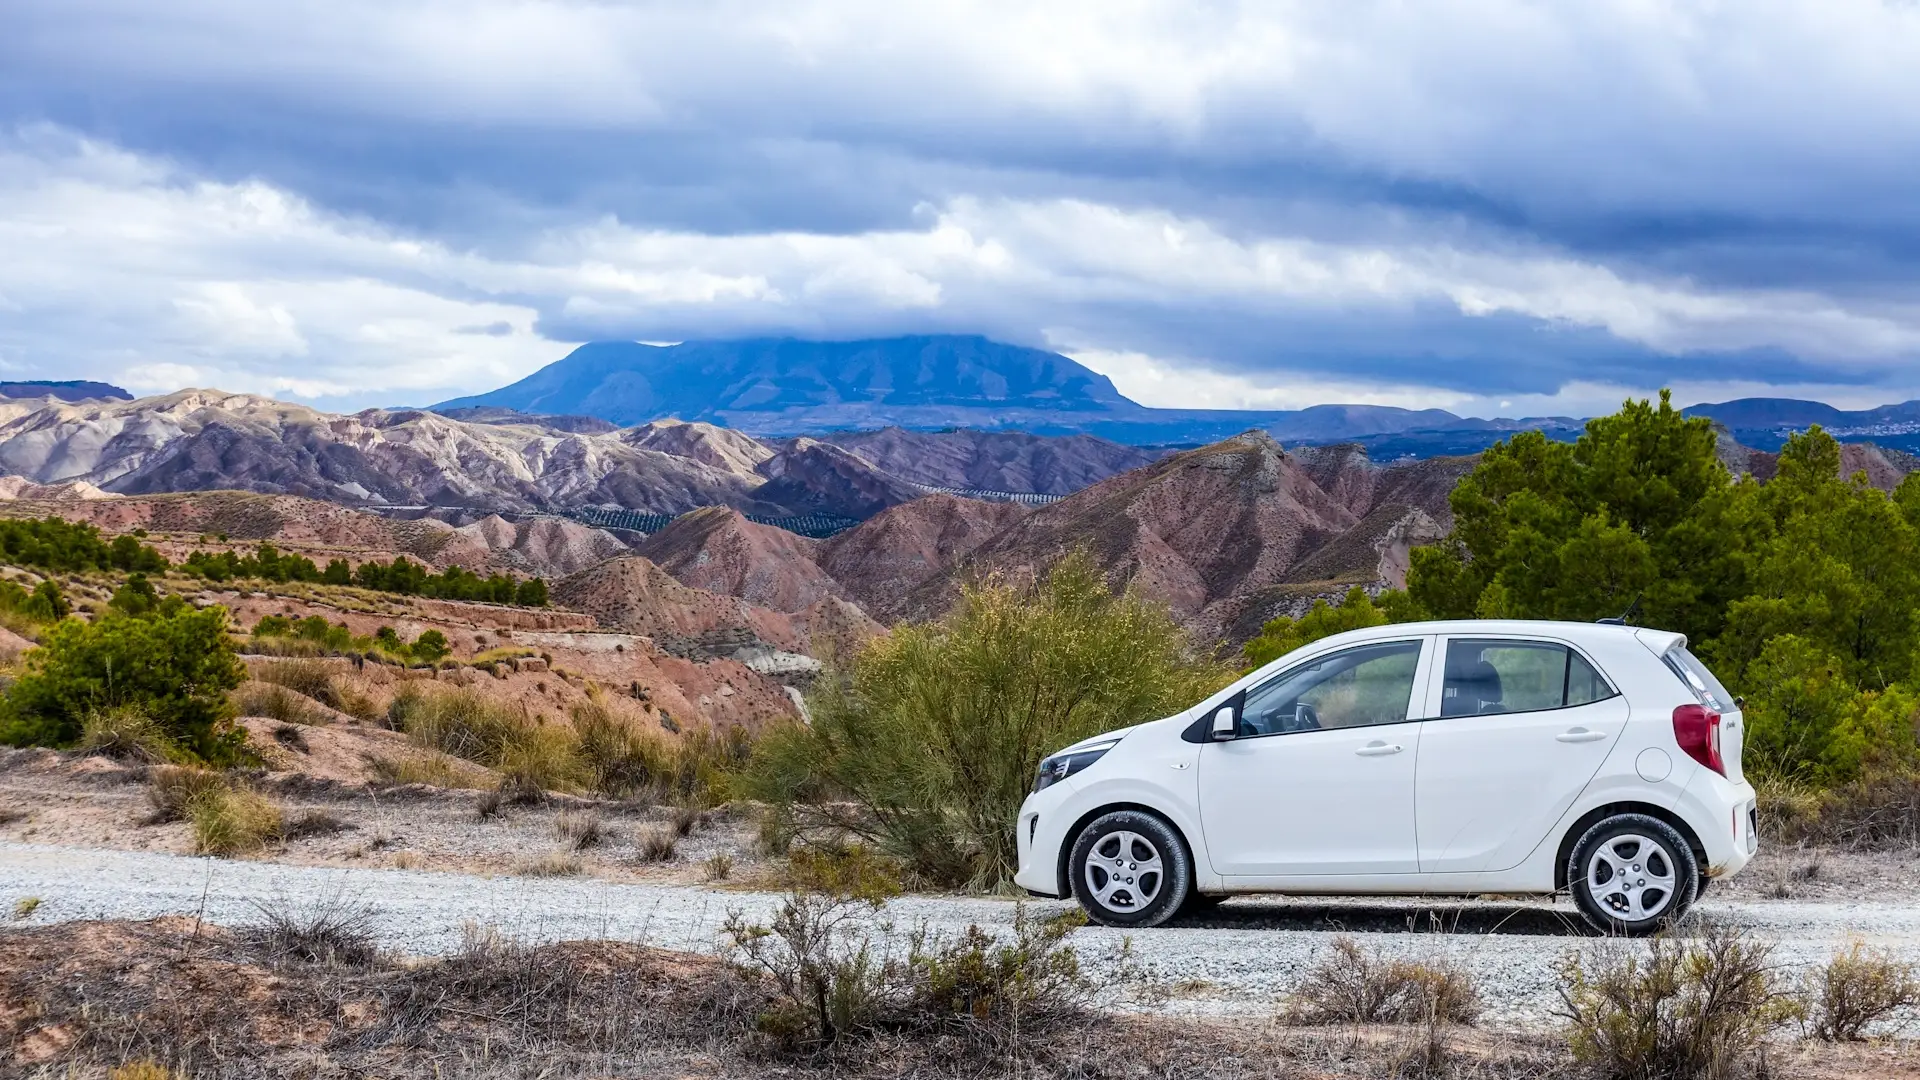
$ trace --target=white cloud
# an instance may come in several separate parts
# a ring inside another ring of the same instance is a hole
[[[1479,399],[1416,379],[1339,377],[1289,370],[1283,346],[1259,374],[1211,352],[1204,339],[1180,350],[1134,348],[1115,312],[1208,311],[1221,321],[1340,317],[1359,322],[1445,308],[1467,321],[1514,317],[1604,334],[1663,353],[1781,348],[1860,376],[1906,372],[1920,351],[1920,307],[1879,298],[1857,303],[1809,289],[1711,289],[1686,280],[1634,275],[1586,257],[1456,232],[1347,243],[1289,235],[1232,235],[1198,217],[1080,200],[958,197],[923,209],[918,227],[838,235],[797,232],[714,234],[636,227],[611,219],[545,231],[515,251],[481,253],[361,218],[331,213],[259,180],[213,183],[154,159],[39,128],[0,145],[0,249],[31,255],[0,262],[0,291],[16,312],[0,325],[0,355],[158,388],[167,376],[218,382],[224,389],[368,402],[482,390],[524,375],[565,350],[536,333],[536,322],[583,326],[610,335],[655,337],[773,332],[829,333],[903,325],[961,331],[992,327],[1025,340],[1050,340],[1115,377],[1124,390],[1152,404],[1272,406],[1312,399],[1450,406]]]

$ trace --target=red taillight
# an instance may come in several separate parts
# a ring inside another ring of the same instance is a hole
[[[1725,769],[1721,753],[1720,715],[1699,704],[1686,704],[1676,708],[1672,715],[1674,734],[1679,747],[1698,763],[1724,776]]]

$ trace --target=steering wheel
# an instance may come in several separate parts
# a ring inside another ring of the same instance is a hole
[[[1310,705],[1304,702],[1296,702],[1293,715],[1284,729],[1291,732],[1317,730],[1321,727],[1316,710]]]

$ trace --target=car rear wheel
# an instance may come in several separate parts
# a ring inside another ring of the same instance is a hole
[[[1603,820],[1590,828],[1573,847],[1567,868],[1568,885],[1586,923],[1603,933],[1630,936],[1651,935],[1681,918],[1697,897],[1700,873],[1694,854],[1685,839],[1667,823],[1643,814],[1621,814]]]
[[[1075,840],[1069,859],[1069,877],[1074,896],[1092,921],[1111,926],[1147,927],[1160,925],[1178,913],[1190,893],[1192,877],[1190,858],[1183,841],[1167,822],[1149,813],[1128,810],[1105,814],[1087,825]]]

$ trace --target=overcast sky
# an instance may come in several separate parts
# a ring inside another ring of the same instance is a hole
[[[517,379],[589,339],[668,340],[774,334],[840,339],[906,332],[968,331],[1061,350],[1112,376],[1123,392],[1155,406],[1286,407],[1337,401],[1444,407],[1475,414],[1591,413],[1667,384],[1686,402],[1775,393],[1856,406],[1920,396],[1920,5],[1904,0],[1208,3],[1203,0],[501,3],[388,0],[7,0],[0,4],[0,377],[110,379],[142,394],[199,384],[339,406],[427,402]]]

